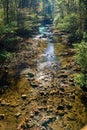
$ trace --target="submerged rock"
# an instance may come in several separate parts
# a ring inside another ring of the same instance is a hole
[[[4,114],[0,114],[0,120],[2,120],[6,117],[5,116]]]

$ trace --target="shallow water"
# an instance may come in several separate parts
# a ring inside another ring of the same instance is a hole
[[[39,37],[39,35],[43,37],[41,37],[40,36],[40,40],[42,38],[42,40],[45,34],[45,38],[47,45],[47,46],[43,52],[39,57],[37,61],[38,70],[39,68],[40,70],[43,69],[52,67],[52,64],[54,64],[58,65],[58,61],[59,63],[58,59],[55,54],[55,50],[53,38],[53,34],[51,28],[50,30],[50,26],[46,27],[46,25],[44,26],[39,27],[40,32],[38,33],[41,33],[36,37]]]

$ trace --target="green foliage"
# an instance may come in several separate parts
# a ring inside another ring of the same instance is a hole
[[[85,31],[83,34],[83,39],[86,43],[87,41],[87,33]]]
[[[66,16],[65,16],[63,20],[62,18],[59,22],[59,24],[57,24],[57,27],[61,29],[69,32],[73,31],[74,32],[77,30],[78,26],[77,19],[77,15],[75,14],[71,14]]]
[[[86,61],[87,57],[87,42],[83,42],[85,41],[81,42],[80,44],[76,44],[75,46],[77,50],[76,59],[76,60],[78,64],[79,66],[80,64],[81,69],[83,72],[87,71],[87,59]]]
[[[14,36],[16,37],[7,37],[7,38],[3,40],[3,42],[8,43],[17,43],[17,42],[22,40],[22,38],[18,36]]]
[[[75,82],[82,87],[87,87],[87,74],[85,74],[79,73],[81,74],[76,74],[75,77]]]
[[[82,35],[78,29],[78,22],[77,15],[73,13],[72,14],[65,16],[64,19],[60,19],[60,20],[57,25],[57,28],[68,33],[68,37],[70,42],[74,42],[80,39],[81,36],[82,38]]]
[[[81,73],[80,74],[76,76],[76,82],[80,84],[82,86],[87,86],[87,42],[82,41],[80,44],[76,44],[75,47],[77,50],[76,56],[75,56],[77,64],[79,65],[81,69]]]
[[[82,39],[84,34],[83,33],[83,32],[87,32],[87,4],[86,0],[56,0],[55,3],[55,11],[54,24],[59,28],[57,29],[63,30],[68,32],[69,36],[69,41],[73,43],[76,42],[81,42]],[[87,42],[87,36],[85,37],[86,39]]]
[[[21,40],[22,40],[22,38],[16,35],[18,34],[16,33],[17,29],[18,29],[16,25],[18,23],[14,22],[10,22],[12,23],[6,25],[2,24],[0,27],[0,35],[2,38],[1,37],[1,42],[8,43],[12,43],[17,42]]]
[[[6,61],[4,60],[12,58],[12,53],[8,52],[3,50],[3,52],[1,49],[0,54],[0,61]]]
[[[0,27],[0,35],[13,34],[15,34],[17,29],[16,24],[15,22],[11,22],[11,23],[6,25],[2,24]]]

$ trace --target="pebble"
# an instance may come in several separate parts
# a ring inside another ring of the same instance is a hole
[[[27,95],[24,94],[20,97],[24,100],[26,100],[27,96]]]
[[[33,112],[30,116],[32,119],[34,116]]]
[[[17,118],[22,114],[19,112],[14,116]]]

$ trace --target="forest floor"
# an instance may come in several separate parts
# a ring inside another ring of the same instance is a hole
[[[86,91],[84,95],[84,93],[80,87],[75,85],[74,78],[75,75],[79,69],[76,65],[76,64],[74,60],[74,56],[75,50],[64,44],[58,43],[54,43],[55,45],[55,54],[58,58],[59,59],[61,64],[57,65],[57,63],[51,63],[51,67],[48,67],[44,69],[38,68],[38,60],[39,58],[39,61],[42,56],[44,49],[46,49],[47,45],[47,44],[43,42],[43,40],[37,42],[31,38],[28,39],[20,43],[19,48],[13,60],[9,63],[5,63],[5,66],[7,66],[6,71],[4,75],[7,83],[7,79],[8,81],[8,85],[4,83],[4,89],[5,90],[1,89],[0,102],[0,130],[55,130],[80,130],[87,122],[87,98],[85,97],[86,93]]]

